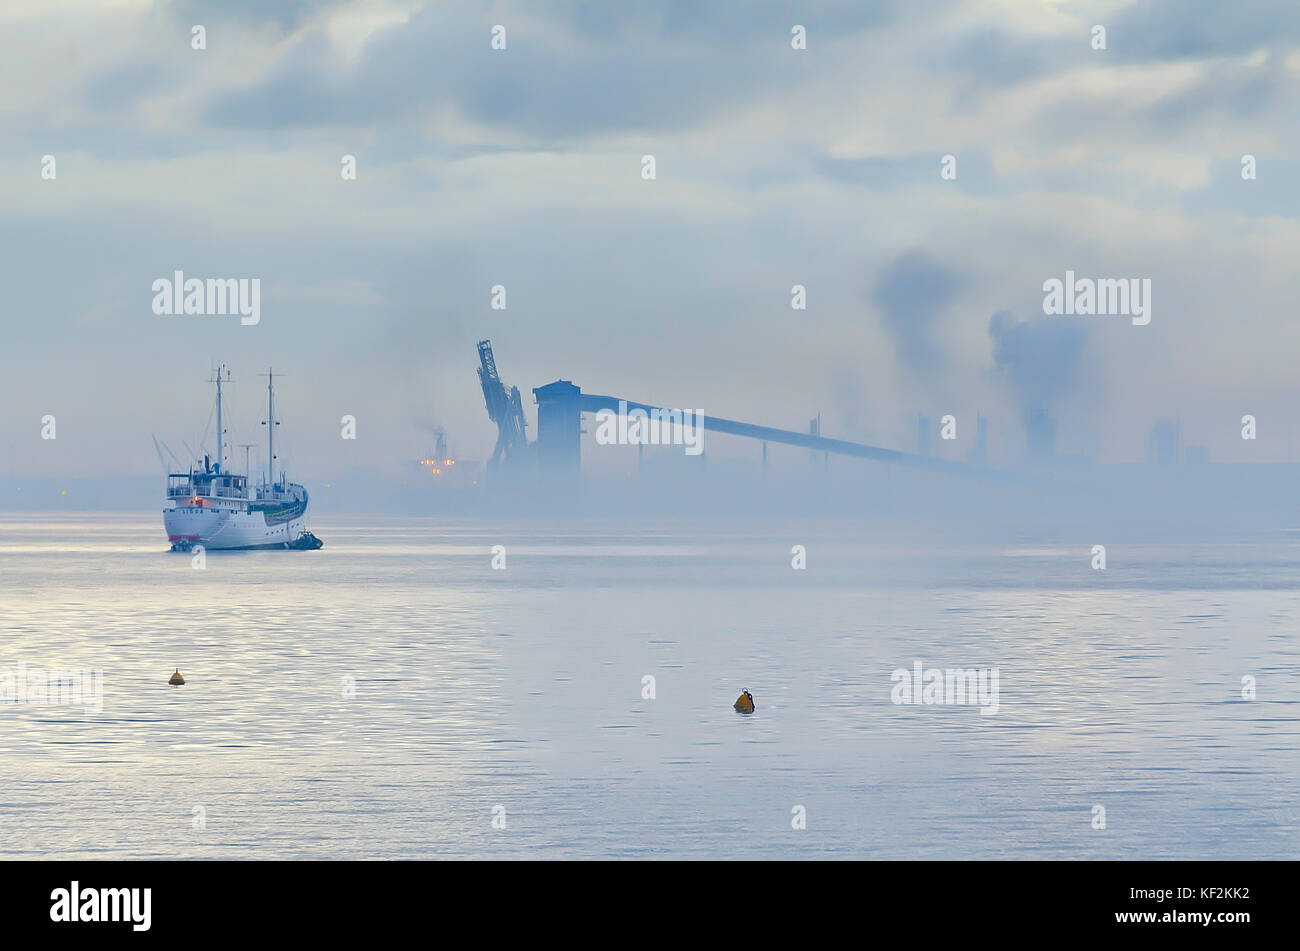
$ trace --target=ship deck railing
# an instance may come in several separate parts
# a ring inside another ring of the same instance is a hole
[[[181,499],[196,498],[220,502],[246,502],[250,501],[247,495],[232,496],[224,495],[211,495],[201,492],[197,493],[191,490],[169,489],[166,496],[170,499]]]

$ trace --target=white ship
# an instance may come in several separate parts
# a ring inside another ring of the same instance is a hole
[[[220,366],[215,374],[218,457],[214,463],[206,453],[200,470],[195,462],[187,473],[168,473],[167,494],[163,515],[166,530],[174,551],[186,551],[198,546],[212,550],[288,548],[293,549],[313,549],[322,547],[321,541],[305,529],[309,496],[303,485],[288,482],[283,468],[276,479],[275,430],[273,373],[268,372],[268,416],[267,467],[258,484],[253,486],[249,472],[240,475],[229,470],[222,404],[222,372],[229,381],[229,371]]]

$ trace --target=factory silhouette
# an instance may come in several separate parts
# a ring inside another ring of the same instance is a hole
[[[478,376],[488,417],[498,430],[495,448],[482,473],[480,502],[493,511],[571,516],[580,513],[855,516],[986,537],[990,531],[1056,537],[1084,531],[1146,529],[1161,531],[1192,523],[1225,533],[1250,524],[1277,526],[1299,516],[1292,489],[1297,467],[1290,463],[1222,463],[1212,466],[1206,446],[1184,444],[1180,420],[1159,418],[1149,430],[1145,462],[1097,464],[1081,453],[1058,451],[1057,422],[1044,402],[1021,407],[1021,429],[1005,438],[1024,451],[992,453],[990,419],[979,413],[963,418],[963,438],[943,453],[943,429],[954,417],[915,416],[914,444],[887,446],[836,438],[825,433],[820,412],[811,418],[806,432],[705,414],[700,421],[708,436],[739,437],[754,444],[753,457],[703,452],[696,458],[665,446],[618,447],[627,465],[601,472],[596,454],[616,447],[591,445],[589,423],[602,413],[666,413],[670,409],[620,394],[590,394],[575,380],[559,379],[530,388],[538,422],[532,439],[521,390],[503,381],[490,340],[478,343]],[[806,465],[768,466],[774,447],[792,447],[807,453]]]
[[[520,388],[507,386],[500,377],[490,339],[478,342],[478,375],[488,416],[499,432],[487,468],[511,470],[531,469],[543,476],[577,478],[581,471],[583,415],[640,413],[650,417],[681,412],[619,396],[589,394],[572,381],[562,379],[531,389],[537,410],[537,438],[530,443]],[[933,453],[944,427],[926,415],[917,415],[914,449],[895,449],[824,436],[820,412],[810,420],[807,433],[713,416],[701,416],[702,426],[709,432],[751,439],[761,443],[761,464],[766,468],[769,444],[787,445],[808,449],[812,459],[843,456],[964,476],[994,476],[1003,474],[989,468],[989,420],[976,413],[974,443],[964,451],[964,461],[947,460]],[[1036,406],[1024,411],[1024,434],[1027,452],[1025,461],[1032,466],[1088,461],[1076,456],[1058,456],[1056,441],[1057,423],[1045,406]],[[1147,462],[1165,466],[1185,462],[1209,462],[1209,450],[1203,446],[1182,447],[1181,422],[1162,418],[1153,425],[1147,443]]]

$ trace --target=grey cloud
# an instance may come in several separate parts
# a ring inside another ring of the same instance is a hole
[[[817,43],[825,40],[828,31],[868,29],[888,25],[905,12],[912,12],[919,8],[935,10],[951,5],[951,0],[876,0],[867,4],[857,0],[819,0],[809,3],[763,1],[746,5],[742,16],[736,7],[725,3],[710,3],[697,0],[637,0],[621,3],[610,3],[605,0],[564,0],[549,5],[554,18],[562,19],[578,31],[589,36],[605,36],[621,32],[678,37],[695,36],[723,43],[732,37],[774,34],[785,37],[795,23],[805,26]]]
[[[507,127],[546,139],[601,131],[690,127],[776,88],[785,89],[799,73],[790,63],[789,35],[793,22],[809,27],[810,43],[838,44],[860,32],[882,28],[902,11],[918,16],[918,5],[860,4],[836,0],[808,7],[772,4],[739,16],[733,8],[691,3],[643,5],[562,3],[529,7],[530,18],[545,10],[549,31],[529,34],[524,21],[512,32],[507,11],[486,19],[478,6],[459,3],[423,10],[403,25],[378,32],[355,66],[335,59],[323,36],[303,36],[296,48],[265,77],[243,89],[219,93],[206,103],[205,116],[224,126],[257,128],[374,122],[418,115],[446,105],[485,125]],[[489,49],[489,21],[506,24],[509,46],[504,52]],[[628,41],[637,43],[637,56],[628,56]],[[934,9],[947,4],[924,3],[920,9]]]
[[[1274,105],[1284,88],[1292,87],[1277,56],[1259,67],[1223,64],[1214,64],[1197,83],[1176,95],[1162,100],[1146,111],[1145,116],[1165,127],[1182,127],[1209,114],[1240,119],[1259,115]]]
[[[222,0],[215,4],[210,0],[179,0],[169,9],[176,22],[188,24],[202,24],[210,30],[219,28],[221,23],[235,19],[246,22],[274,24],[283,33],[289,33],[307,21],[331,9],[347,6],[350,0]]]
[[[904,253],[882,270],[873,293],[875,302],[882,312],[884,326],[893,337],[900,359],[912,370],[925,371],[935,369],[942,361],[941,353],[933,337],[935,324],[952,303],[961,284],[960,277],[923,250],[916,249]]]
[[[968,82],[956,91],[955,97],[959,105],[973,92],[992,87],[1006,87],[1054,73],[1073,65],[1074,56],[1089,53],[1086,36],[1074,40],[1064,37],[1018,36],[998,28],[983,26],[966,32],[943,48],[942,63],[947,72],[963,74]]]
[[[1234,0],[1230,3],[1211,4],[1198,0],[1150,0],[1123,8],[1108,26],[1108,47],[1120,56],[1144,59],[1183,59],[1247,53],[1258,48],[1273,48],[1300,40],[1300,5],[1269,0]]]
[[[1001,310],[990,318],[989,335],[993,343],[993,358],[996,369],[1009,385],[1026,415],[1050,407],[1059,396],[1076,384],[1083,363],[1089,334],[1080,321],[1039,316],[1026,320],[1017,320],[1011,312]]]

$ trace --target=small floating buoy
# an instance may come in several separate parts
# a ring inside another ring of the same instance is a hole
[[[169,680],[169,685],[184,685],[185,681],[178,668],[176,670]]]
[[[751,714],[755,711],[755,706],[753,698],[748,689],[745,689],[735,702],[734,709],[739,713],[747,715]]]

